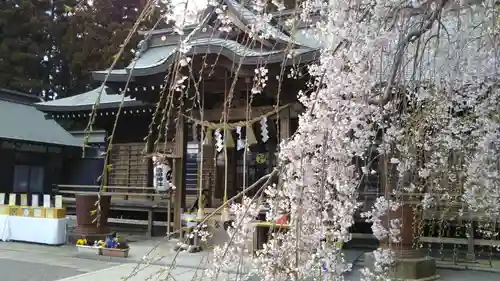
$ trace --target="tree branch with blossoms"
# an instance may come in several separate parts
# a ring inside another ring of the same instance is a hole
[[[437,6],[433,12],[424,20],[424,24],[420,28],[410,31],[398,44],[397,49],[388,80],[383,95],[380,99],[369,99],[367,103],[383,106],[389,102],[391,98],[393,91],[393,86],[395,81],[403,59],[404,53],[408,45],[409,44],[414,42],[431,29],[436,21],[442,13],[443,9],[450,0],[437,0]]]

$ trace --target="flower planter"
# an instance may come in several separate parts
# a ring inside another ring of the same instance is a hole
[[[83,254],[94,255],[101,255],[101,248],[92,246],[82,245],[76,245],[77,249],[78,252]]]
[[[110,248],[101,248],[102,254],[104,256],[114,257],[118,257],[127,258],[129,253],[129,248],[124,249]]]

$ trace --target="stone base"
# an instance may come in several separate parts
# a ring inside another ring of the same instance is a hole
[[[425,257],[409,258],[396,258],[394,264],[390,268],[389,272],[389,276],[395,280],[408,281],[426,281],[437,280],[440,278],[436,271],[436,263],[434,259],[426,256]],[[373,268],[374,260],[374,256],[372,252],[364,253],[364,262],[365,266],[371,269]]]
[[[195,253],[200,252],[203,250],[201,246],[195,245],[189,245],[184,243],[178,242],[174,247],[173,249],[175,252],[186,251],[190,253]]]

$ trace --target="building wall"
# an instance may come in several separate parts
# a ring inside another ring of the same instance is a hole
[[[16,193],[43,194],[51,193],[54,184],[60,183],[61,179],[62,162],[64,155],[62,149],[53,150],[58,152],[26,151],[23,147],[18,144],[16,148],[2,142],[2,148],[0,148],[0,192],[5,193]],[[43,145],[38,146],[38,149],[44,149]],[[29,196],[29,203],[31,203],[31,196]]]
[[[4,193],[8,193],[12,191],[13,181],[14,167],[15,159],[15,155],[14,151],[10,150],[2,149],[0,147],[0,192]]]
[[[84,158],[66,159],[65,162],[63,175],[65,176],[61,180],[61,184],[76,185],[99,185],[98,178],[102,174],[104,165],[104,158],[88,158]]]
[[[107,186],[134,187],[148,187],[152,186],[152,166],[151,159],[145,156],[148,152],[147,143],[144,139],[148,134],[151,116],[146,114],[135,114],[131,115],[122,115],[118,120],[117,126],[111,142],[106,144],[106,149],[111,145],[108,162],[109,166],[107,182]],[[115,121],[114,116],[106,120],[103,118],[99,120],[101,124],[104,124],[104,128],[110,137]],[[138,196],[114,196],[115,199],[145,199]],[[153,135],[152,141],[155,140]],[[140,193],[144,192],[136,191]]]

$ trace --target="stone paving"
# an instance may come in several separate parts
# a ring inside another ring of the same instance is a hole
[[[0,264],[1,280],[18,281],[52,281],[67,277],[78,275],[86,272],[84,271],[73,268],[67,267],[48,265],[41,263],[37,263],[0,258]]]
[[[72,276],[80,275],[83,273],[92,272],[118,265],[117,263],[106,262],[91,260],[84,260],[73,257],[75,251],[74,247],[54,247],[20,243],[0,242],[0,280],[5,281],[52,281]]]
[[[202,270],[196,270],[192,268],[178,267],[170,271],[164,266],[154,265],[137,268],[135,264],[129,263],[103,270],[93,273],[89,273],[79,276],[58,280],[59,281],[119,281],[123,280],[132,281],[159,280],[167,280],[167,277],[173,277],[169,280],[183,281],[198,280],[208,280],[202,274]],[[442,269],[438,271],[443,281],[496,281],[500,280],[500,274],[496,273],[476,271],[472,271]],[[354,268],[352,272],[346,275],[346,280],[351,281],[359,281],[361,276],[359,272],[359,268]],[[219,276],[218,280],[236,280],[236,275],[231,273],[224,273]],[[133,272],[137,273],[130,275]],[[127,279],[124,277],[131,277]]]
[[[99,256],[86,256],[77,253],[75,247],[71,245],[56,247],[19,243],[0,243],[0,280],[11,281],[118,281],[132,274],[128,281],[163,280],[169,276],[174,277],[176,281],[199,280],[207,280],[202,275],[200,268],[210,262],[208,251],[200,253],[181,253],[175,258],[176,266],[172,270],[168,271],[175,255],[173,248],[175,242],[159,238],[151,240],[141,240],[131,243],[131,250],[129,259],[112,258]],[[481,271],[440,269],[439,273],[442,281],[500,281],[500,273],[485,272]],[[359,258],[364,252],[359,250],[346,250],[345,254],[348,261],[356,263],[352,272],[346,275],[346,280],[360,281],[359,267]],[[147,255],[155,259],[149,266],[137,264]],[[227,272],[220,275],[219,280],[226,280],[235,279],[235,273]]]

